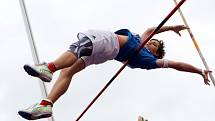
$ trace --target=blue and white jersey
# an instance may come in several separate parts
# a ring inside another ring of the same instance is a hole
[[[128,36],[128,40],[125,45],[121,48],[118,54],[115,59],[116,60],[121,62],[125,62],[127,59],[132,57],[132,58],[129,63],[128,66],[132,68],[150,69],[154,69],[159,67],[157,66],[156,62],[157,58],[147,49],[145,47],[141,49],[139,53],[134,56],[133,55],[135,54],[135,50],[141,46],[141,39],[139,35],[131,33],[128,29],[122,29],[117,31],[116,30],[115,34]]]

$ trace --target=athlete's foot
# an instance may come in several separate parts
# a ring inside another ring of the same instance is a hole
[[[52,116],[52,109],[51,105],[45,105],[47,106],[41,105],[37,103],[37,104],[34,105],[26,109],[18,111],[18,114],[22,117],[28,120],[34,120],[43,118],[47,118]]]
[[[46,63],[42,63],[44,64],[33,65],[35,66],[27,65],[28,64],[24,65],[24,69],[29,75],[40,78],[42,81],[46,82],[50,82],[52,80],[52,76],[53,74],[48,68]]]

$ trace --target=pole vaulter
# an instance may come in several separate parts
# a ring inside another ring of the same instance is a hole
[[[139,52],[145,45],[155,34],[155,33],[159,31],[159,30],[167,21],[179,8],[186,0],[181,0],[175,7],[163,20],[157,27],[143,42],[140,47],[136,49],[135,54],[131,56],[132,57],[128,59],[124,64],[116,73],[105,86],[96,96],[90,103],[86,108],[80,115],[76,120],[77,121],[79,121],[81,118],[86,112],[93,104],[106,89],[114,80],[120,73],[128,64],[132,58],[133,57],[138,53],[139,53]]]
[[[180,8],[179,7],[178,12],[179,12],[182,19],[184,23],[189,29],[186,30],[188,31],[190,36],[197,51],[206,69],[206,70],[210,70],[208,65],[199,47],[195,38],[194,37],[194,36],[189,26],[188,25],[188,24]],[[214,86],[215,86],[215,80],[211,72],[210,71],[209,75],[212,81]],[[175,0],[173,0],[176,5],[177,3],[177,1]]]

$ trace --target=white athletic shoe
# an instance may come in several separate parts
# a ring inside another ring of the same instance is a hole
[[[53,74],[48,68],[46,63],[41,63],[43,64],[38,64],[33,66],[29,65],[25,64],[27,65],[24,65],[24,69],[29,75],[40,78],[42,81],[46,82],[50,82],[52,80],[52,76]]]
[[[38,103],[36,104],[35,104],[32,106],[24,110],[22,110],[18,111],[18,114],[22,117],[28,120],[34,120],[42,118],[47,118],[52,116],[52,107],[49,105],[45,106],[43,105],[39,105]]]
[[[147,121],[149,120],[145,119],[141,116],[139,116],[138,119],[138,121]]]

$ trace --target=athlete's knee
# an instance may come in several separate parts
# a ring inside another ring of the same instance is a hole
[[[72,71],[68,68],[63,68],[65,69],[62,69],[60,73],[60,77],[65,79],[66,78],[71,79],[74,74],[75,73],[71,72]]]
[[[71,78],[71,77],[85,68],[85,64],[83,60],[82,59],[78,59],[73,65],[67,68],[62,69],[60,74],[62,77],[66,77]]]
[[[74,43],[70,45],[69,50],[69,51],[74,53],[77,57],[78,58],[82,57],[83,56],[90,56],[92,53],[93,45],[91,40],[87,37],[83,37],[82,39],[77,42]]]

